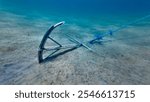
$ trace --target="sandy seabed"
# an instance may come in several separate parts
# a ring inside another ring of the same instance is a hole
[[[0,84],[17,85],[23,84],[27,85],[39,84],[39,85],[43,84],[50,85],[48,84],[66,85],[70,84],[77,85],[88,84],[92,85],[94,84],[98,85],[109,84],[113,84],[117,85],[124,84],[150,84],[150,22],[148,25],[136,26],[130,28],[119,32],[112,38],[105,38],[110,40],[102,44],[97,43],[89,47],[95,50],[98,54],[93,53],[82,47],[75,50],[69,52],[54,59],[41,64],[38,63],[37,54],[39,45],[42,38],[44,34],[50,25],[57,23],[58,22],[51,21],[47,18],[29,19],[28,17],[7,12],[1,11],[0,16]],[[85,33],[90,32],[90,28],[82,28],[78,25],[72,24],[74,25],[68,25],[68,32],[66,29],[64,33],[69,32],[73,33],[81,32]],[[87,40],[91,37],[87,35],[80,38],[83,40]],[[94,25],[95,29],[99,29],[101,25]],[[60,33],[62,29],[58,29],[56,33]],[[62,39],[59,36],[58,39]]]

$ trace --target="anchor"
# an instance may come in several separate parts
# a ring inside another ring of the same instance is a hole
[[[94,52],[94,50],[93,50],[85,44],[80,41],[79,41],[76,39],[67,34],[65,34],[71,42],[75,43],[77,45],[66,44],[68,45],[63,45],[54,39],[50,36],[53,30],[58,27],[64,24],[65,22],[63,21],[61,22],[60,22],[50,27],[47,31],[43,37],[43,38],[40,44],[38,52],[38,59],[39,63],[40,63],[49,58],[54,58],[52,57],[58,56],[71,50],[73,50],[82,46],[89,50],[90,51]],[[45,48],[45,43],[46,43],[48,39],[49,39],[57,45],[59,46],[54,46],[50,48]],[[43,58],[43,51],[53,51],[45,58]],[[55,53],[63,49],[68,49],[62,53],[62,52],[55,55]]]
[[[92,52],[96,53],[93,49],[88,46],[88,44],[92,44],[91,45],[97,42],[98,41],[102,42],[104,37],[108,36],[112,36],[115,33],[119,31],[129,27],[130,25],[135,24],[139,22],[148,18],[150,18],[150,15],[146,15],[148,16],[145,16],[141,18],[127,24],[123,25],[120,27],[116,29],[112,30],[108,30],[108,32],[104,33],[103,34],[98,36],[94,38],[89,41],[85,42],[82,42],[78,40],[67,34],[64,35],[72,42],[76,44],[70,44],[64,45],[57,41],[55,40],[57,39],[52,38],[51,35],[52,31],[58,27],[64,24],[65,22],[63,21],[56,24],[50,27],[44,35],[39,47],[38,54],[38,62],[41,63],[48,59],[51,59],[63,54],[67,53],[68,52],[76,49],[80,47],[83,47],[87,49]],[[45,45],[48,39],[50,40],[58,46],[52,46],[49,48],[45,48]],[[43,54],[44,51],[51,51],[51,52],[48,56],[44,58],[43,56],[44,52]],[[62,49],[66,51],[61,52],[56,54],[56,52],[61,51],[59,50],[63,50]]]

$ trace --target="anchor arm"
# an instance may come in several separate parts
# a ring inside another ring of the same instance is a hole
[[[38,60],[40,64],[43,60],[43,54],[44,46],[48,38],[49,38],[57,44],[59,45],[59,47],[63,46],[56,41],[50,37],[49,36],[54,29],[61,25],[65,23],[63,20],[62,22],[60,22],[50,27],[47,31],[43,37],[43,38],[40,44],[38,52]]]

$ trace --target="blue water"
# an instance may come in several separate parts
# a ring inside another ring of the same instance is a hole
[[[0,0],[0,9],[3,10],[23,15],[27,15],[30,18],[39,17],[47,17],[56,22],[64,20],[69,23],[73,23],[80,24],[80,26],[87,27],[88,25],[99,24],[104,26],[113,25],[121,25],[129,22],[141,17],[149,14],[150,12],[150,0],[35,0]]]
[[[18,0],[0,0],[1,6],[4,6],[12,8],[18,8],[18,10],[22,9],[23,10],[27,9],[30,10],[38,10],[42,11],[43,10],[47,12],[50,11],[62,11],[70,13],[78,12],[82,13],[86,12],[87,13],[92,12],[96,13],[105,12],[110,12],[108,13],[115,12],[142,12],[149,11],[150,9],[150,1],[148,0],[57,0],[59,1],[53,0]]]

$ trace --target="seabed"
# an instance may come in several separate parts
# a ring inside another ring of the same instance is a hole
[[[17,85],[23,84],[28,85],[28,84],[35,85],[33,84],[60,85],[88,85],[86,84],[95,85],[102,85],[107,84],[111,85],[130,84],[130,85],[137,84],[150,84],[150,24],[150,20],[148,22],[137,25],[134,25],[126,29],[116,33],[113,37],[105,37],[106,42],[102,43],[97,43],[89,46],[97,52],[98,54],[93,53],[82,47],[59,56],[53,59],[41,64],[38,63],[38,59],[37,54],[40,42],[44,34],[51,25],[57,23],[57,21],[52,21],[45,17],[41,18],[41,17],[34,19],[30,19],[26,16],[8,12],[9,11],[0,11],[0,57],[0,84]],[[57,40],[63,42],[64,44],[70,42],[62,34],[69,34],[73,36],[82,41],[87,41],[93,37],[92,33],[93,33],[95,29],[99,31],[108,29],[107,28],[99,24],[92,25],[91,28],[84,26],[80,26],[80,24],[75,23],[73,24],[69,23],[64,26],[59,28],[54,32],[53,32]],[[118,28],[118,26],[112,25],[114,28]]]

